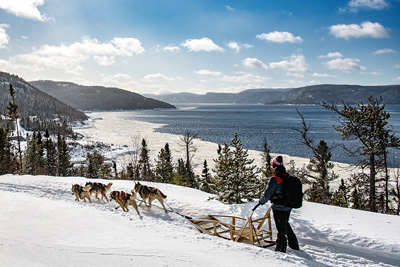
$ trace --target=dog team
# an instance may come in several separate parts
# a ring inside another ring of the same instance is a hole
[[[105,198],[107,202],[109,201],[114,200],[120,205],[114,208],[117,209],[121,207],[125,212],[129,212],[128,206],[130,205],[134,207],[139,216],[140,216],[137,203],[136,202],[137,194],[138,192],[142,200],[139,205],[140,206],[144,202],[146,206],[150,208],[152,202],[156,199],[160,202],[163,207],[165,212],[167,211],[164,205],[164,200],[167,196],[158,189],[154,187],[143,185],[138,182],[135,185],[134,190],[131,190],[131,193],[127,193],[123,191],[112,191],[110,194],[110,200],[108,198],[106,194],[110,189],[113,183],[104,184],[96,182],[87,182],[84,187],[78,184],[72,185],[72,191],[76,198],[76,201],[82,200],[86,202],[86,198],[91,204],[91,197],[93,193],[99,201]],[[101,195],[101,199],[99,198],[99,194]],[[148,205],[146,202],[147,199]]]

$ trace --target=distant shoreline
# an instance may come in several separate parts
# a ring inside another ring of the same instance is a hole
[[[120,118],[128,111],[113,111],[109,112],[94,112],[87,114],[90,118],[90,127],[80,127],[73,130],[81,134],[86,138],[92,141],[121,146],[129,146],[132,150],[136,147],[140,147],[141,140],[145,139],[148,145],[150,157],[153,162],[157,157],[159,150],[164,147],[166,142],[169,143],[174,163],[180,158],[184,158],[183,152],[180,146],[180,136],[172,134],[155,132],[155,129],[163,125],[159,124]],[[206,160],[211,170],[214,165],[213,159],[217,159],[217,151],[218,145],[217,143],[195,139],[194,144],[198,149],[194,154],[193,163],[195,172],[200,175],[202,170],[204,160]],[[356,172],[355,167],[350,164],[337,162],[333,162],[335,166],[333,171],[339,175],[339,180],[331,183],[333,187],[339,184],[341,178],[349,178],[352,173]],[[292,159],[295,163],[295,167],[304,167],[309,163],[309,159],[280,153],[271,153],[272,156],[282,155],[287,166]],[[254,163],[257,167],[261,167],[262,161],[262,152],[253,150],[248,150],[249,158],[254,159]],[[122,154],[116,157],[119,164],[124,164],[128,160]]]

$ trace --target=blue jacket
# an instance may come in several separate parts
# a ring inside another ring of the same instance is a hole
[[[267,187],[259,201],[260,204],[263,205],[269,200],[273,201],[274,199],[283,198],[283,186],[282,182],[278,183],[275,177],[271,177],[269,180]],[[288,207],[284,205],[280,205],[272,203],[272,209],[274,210],[285,211],[289,211],[293,208]]]

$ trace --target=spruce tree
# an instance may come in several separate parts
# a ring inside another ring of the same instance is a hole
[[[178,161],[177,168],[176,166],[176,171],[173,176],[172,179],[171,183],[174,184],[178,185],[185,186],[185,179],[186,171],[185,164],[183,160],[184,159],[179,158]]]
[[[266,138],[265,137],[263,141],[262,152],[262,162],[263,164],[261,169],[262,189],[265,189],[269,179],[273,174],[272,161],[272,157],[270,153],[270,149]]]
[[[138,170],[140,174],[140,176],[139,180],[150,181],[154,181],[154,176],[153,172],[151,168],[149,157],[149,151],[147,147],[147,144],[145,139],[142,140],[142,145],[141,152],[139,157],[138,166]]]
[[[19,125],[18,121],[19,115],[17,111],[18,107],[18,104],[16,104],[15,99],[15,91],[11,83],[10,84],[9,90],[11,98],[11,101],[7,107],[8,111],[8,116],[10,121],[14,122],[15,126],[15,130],[17,134],[17,139],[19,158],[19,165],[21,171],[23,167],[22,162],[22,152],[20,142],[20,136]]]
[[[32,138],[28,141],[26,150],[25,155],[26,167],[26,171],[28,174],[32,174],[34,175],[39,174],[39,160],[40,162],[39,155],[39,147],[36,136],[36,134],[34,131]]]
[[[362,103],[356,106],[351,106],[343,102],[343,107],[339,108],[332,103],[323,105],[328,109],[333,111],[339,115],[340,125],[334,128],[340,131],[343,139],[355,139],[360,142],[360,146],[355,150],[346,149],[353,156],[360,156],[364,158],[359,162],[364,167],[369,167],[369,173],[368,183],[369,191],[369,211],[377,211],[377,172],[379,167],[386,166],[387,147],[399,147],[399,139],[395,137],[387,121],[390,117],[389,113],[385,111],[385,105],[381,104],[382,97],[375,99],[370,96],[367,104]],[[385,187],[386,199],[388,199],[388,186]],[[386,181],[388,181],[388,176],[386,171]]]
[[[210,169],[209,171],[207,160],[204,160],[203,164],[202,175],[201,173],[201,178],[199,181],[199,189],[205,192],[209,193],[213,193],[214,192],[213,188],[214,188],[213,182],[212,184]]]
[[[50,136],[48,129],[46,129],[45,136],[44,146],[46,157],[46,169],[47,175],[56,176],[57,174],[57,151],[54,143]]]
[[[105,162],[105,158],[101,153],[96,150],[92,152],[94,153],[87,152],[85,161],[86,167],[86,177],[89,178],[101,178],[106,179],[111,177],[111,165],[106,163]]]
[[[171,152],[168,143],[166,143],[163,149],[162,147],[159,153],[157,161],[156,162],[155,173],[157,181],[165,183],[170,183],[172,179],[173,175],[173,171],[172,160]]]
[[[334,164],[330,161],[332,156],[331,148],[327,144],[324,140],[320,140],[317,146],[314,144],[314,140],[310,138],[309,133],[311,125],[306,123],[303,115],[296,109],[302,121],[302,129],[292,128],[296,131],[300,133],[301,137],[301,144],[305,145],[312,152],[313,158],[310,158],[310,162],[307,166],[307,168],[311,173],[308,174],[305,183],[313,185],[305,192],[306,197],[308,201],[316,202],[325,204],[329,204],[331,196],[329,182],[336,179],[338,177],[332,172],[328,172],[334,168]]]
[[[61,176],[69,176],[71,173],[73,167],[73,163],[71,162],[71,158],[65,136],[61,136],[60,132],[58,134],[57,146],[58,150],[58,175]]]
[[[14,173],[14,172],[18,167],[18,163],[12,150],[12,143],[10,142],[9,135],[9,130],[7,129],[0,128],[0,175],[10,173]]]
[[[226,143],[222,149],[219,145],[218,152],[218,158],[214,160],[216,164],[215,175],[213,181],[216,186],[216,190],[218,193],[219,200],[226,203],[234,203],[238,204],[243,202],[244,199],[251,201],[259,196],[260,181],[257,176],[258,172],[255,165],[252,165],[255,159],[248,159],[248,150],[243,149],[242,142],[238,137],[236,132],[234,137],[230,143],[232,150]]]

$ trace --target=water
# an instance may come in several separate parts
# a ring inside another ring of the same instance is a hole
[[[137,120],[166,125],[155,130],[159,132],[182,135],[188,130],[202,140],[214,142],[222,145],[230,142],[236,131],[243,144],[243,148],[262,151],[263,140],[266,139],[272,153],[279,153],[302,157],[312,157],[311,152],[306,146],[302,145],[300,133],[294,129],[302,129],[301,119],[296,109],[303,115],[307,123],[311,125],[309,135],[313,139],[315,144],[318,144],[319,140],[323,140],[333,147],[338,144],[343,144],[349,147],[355,147],[359,142],[348,140],[342,140],[339,132],[334,129],[334,125],[339,125],[334,113],[320,106],[257,105],[209,105],[193,104],[189,105],[181,105],[175,110],[143,110],[130,112],[125,119]],[[393,127],[393,131],[400,137],[400,106],[386,106],[386,110],[392,115],[389,122]],[[341,148],[337,147],[332,150],[332,161],[356,163],[357,159],[352,158]]]

